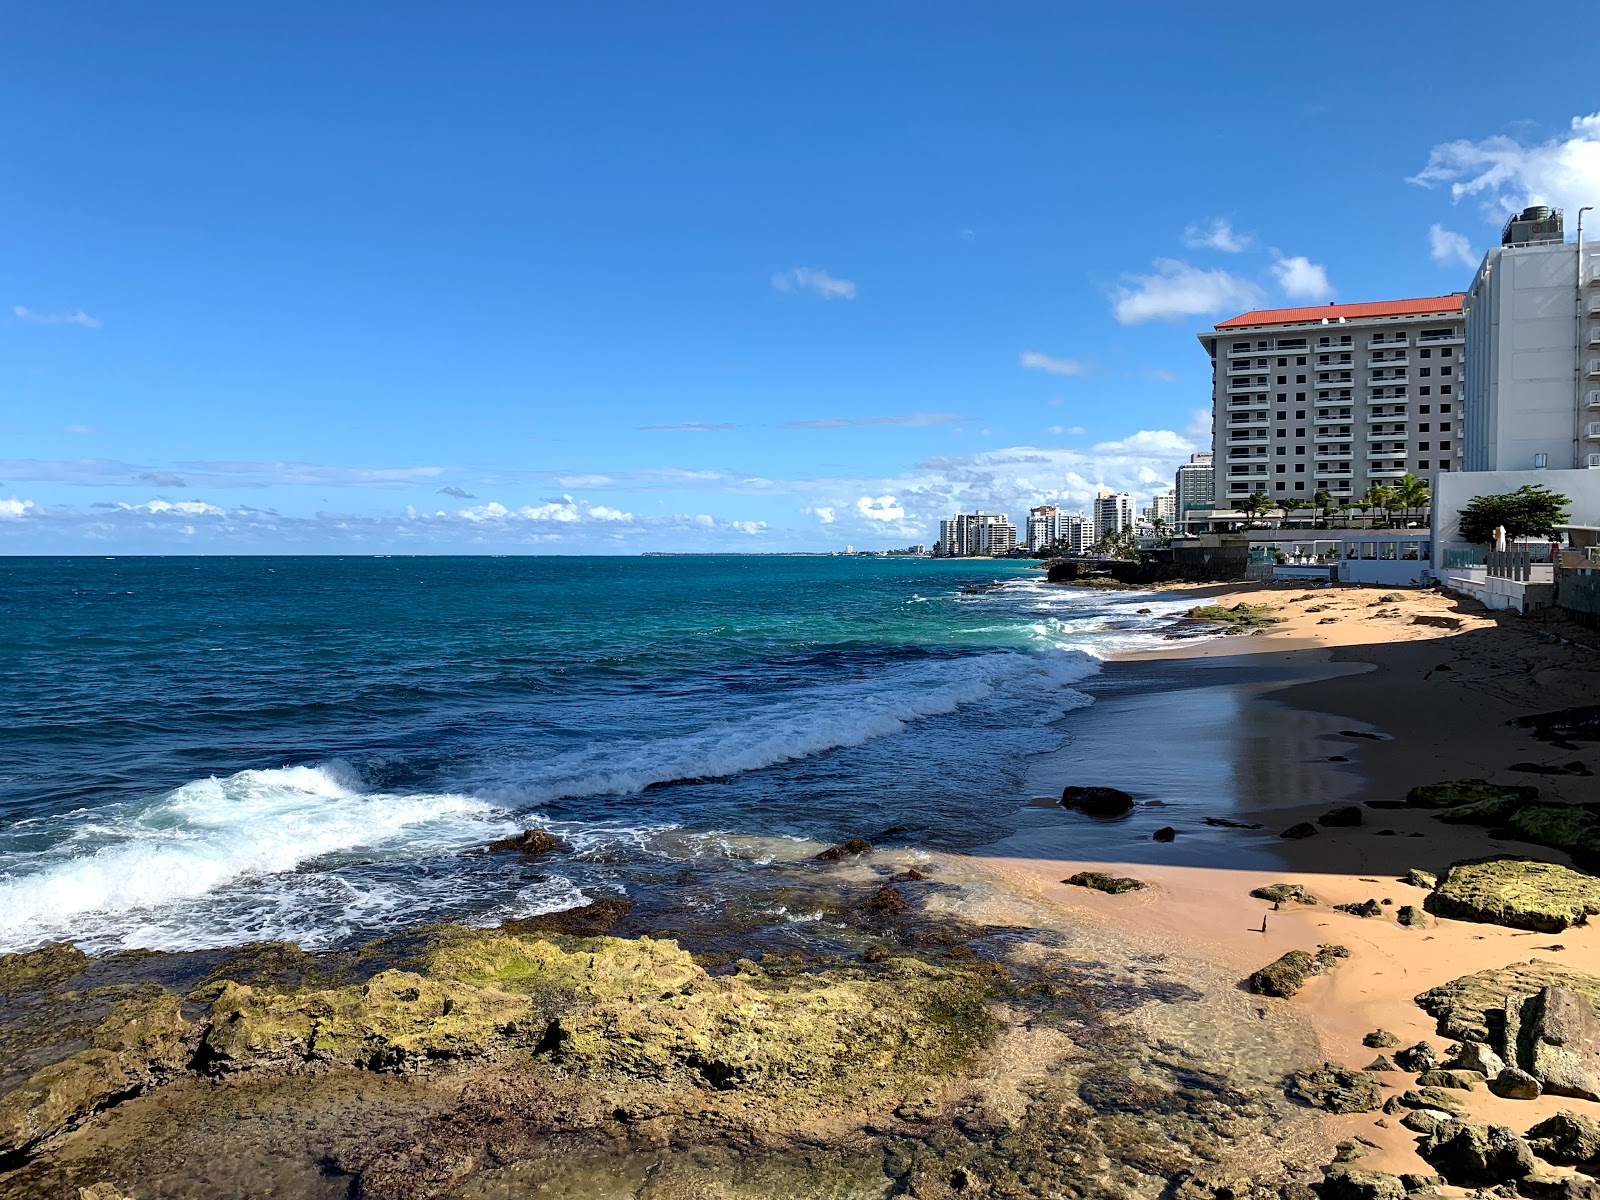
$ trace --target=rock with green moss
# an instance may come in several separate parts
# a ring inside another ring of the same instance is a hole
[[[1438,879],[1435,874],[1416,868],[1411,868],[1406,872],[1401,881],[1409,885],[1425,889],[1430,891],[1437,887]]]
[[[1311,978],[1330,969],[1349,953],[1345,946],[1323,945],[1314,954],[1299,950],[1291,950],[1249,976],[1247,983],[1249,990],[1258,994],[1282,998],[1291,997]]]
[[[1227,607],[1213,604],[1191,608],[1186,614],[1189,618],[1206,621],[1222,626],[1227,633],[1240,633],[1270,626],[1281,621],[1273,607],[1266,605],[1254,605],[1242,602],[1232,607]]]
[[[1298,903],[1308,905],[1315,905],[1319,903],[1318,898],[1301,885],[1288,883],[1277,883],[1252,889],[1249,894],[1253,897],[1277,903]]]
[[[1539,788],[1529,785],[1508,785],[1494,784],[1482,779],[1473,778],[1447,781],[1413,787],[1407,794],[1406,803],[1413,807],[1436,808],[1455,808],[1463,805],[1491,801],[1513,800],[1525,804],[1538,799]]]
[[[1413,905],[1404,905],[1397,910],[1397,921],[1400,925],[1410,927],[1424,927],[1427,923],[1427,919],[1423,909]]]
[[[1497,856],[1453,864],[1430,899],[1430,905],[1437,916],[1495,924],[1547,933],[1557,933],[1600,912],[1600,879],[1561,865],[1510,856]]]
[[[1354,902],[1334,905],[1335,910],[1366,918],[1383,916],[1383,909],[1377,898],[1370,898],[1362,902]]]
[[[1567,851],[1580,866],[1593,867],[1600,863],[1600,806],[1551,803],[1536,803],[1523,806],[1507,818],[1506,825],[1518,836],[1530,842]]]
[[[1380,1084],[1369,1074],[1326,1061],[1320,1067],[1294,1073],[1289,1080],[1289,1094],[1307,1104],[1336,1113],[1352,1113],[1376,1111],[1383,1102]]]
[[[1363,811],[1359,805],[1347,805],[1334,808],[1317,818],[1317,823],[1326,828],[1357,827],[1363,823]]]
[[[1404,1200],[1408,1189],[1399,1177],[1385,1172],[1356,1169],[1340,1163],[1327,1168],[1320,1190],[1321,1200]]]
[[[1549,1162],[1578,1167],[1592,1173],[1600,1166],[1600,1123],[1588,1116],[1563,1110],[1528,1129],[1524,1136],[1535,1153]]]
[[[1456,1040],[1483,1042],[1502,1047],[1505,1030],[1505,1007],[1508,997],[1535,994],[1550,986],[1566,987],[1589,1000],[1591,1004],[1600,1005],[1600,977],[1570,969],[1553,961],[1535,958],[1525,962],[1463,976],[1417,995],[1414,1002],[1436,1019],[1439,1035]]]
[[[1082,887],[1111,894],[1120,894],[1146,888],[1146,883],[1133,877],[1118,877],[1102,872],[1086,871],[1077,873],[1063,881],[1065,884]]]

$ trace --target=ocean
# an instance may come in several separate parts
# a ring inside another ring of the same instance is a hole
[[[1015,829],[1029,761],[1071,743],[1074,711],[1093,703],[1081,687],[1109,651],[1153,642],[1187,603],[1143,594],[1054,587],[1023,562],[861,557],[660,556],[631,558],[471,557],[0,558],[0,952],[71,938],[85,949],[192,949],[282,938],[312,949],[341,946],[432,920],[491,924],[616,896],[665,896],[754,925],[803,927],[812,915],[784,906],[783,874],[827,844],[858,836],[941,851],[992,843]],[[534,826],[550,830],[569,848],[533,862],[482,851],[486,842]]]

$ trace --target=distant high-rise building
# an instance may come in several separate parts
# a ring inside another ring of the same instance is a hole
[[[1213,457],[1211,453],[1192,453],[1189,461],[1177,469],[1173,488],[1175,513],[1172,524],[1182,529],[1190,519],[1189,513],[1212,510],[1214,503],[1214,478]]]
[[[1094,541],[1093,530],[1093,521],[1082,512],[1073,514],[1064,514],[1061,519],[1061,539],[1064,550],[1070,554],[1085,554]]]
[[[1135,522],[1135,509],[1132,494],[1125,492],[1112,493],[1106,490],[1094,500],[1094,541],[1099,541],[1111,534],[1133,529]]]
[[[1506,221],[1501,245],[1488,250],[1466,294],[1460,414],[1464,430],[1460,469],[1471,471],[1566,469],[1600,466],[1600,255],[1587,245],[1580,264],[1577,244],[1565,242],[1562,211],[1536,206]]]
[[[989,514],[980,510],[972,514],[959,514],[940,523],[940,554],[949,557],[992,556],[1010,553],[1017,547],[1017,531],[1006,514]]]
[[[1151,504],[1145,509],[1144,516],[1153,526],[1159,525],[1171,528],[1175,522],[1176,498],[1173,489],[1153,495]]]
[[[1056,505],[1044,505],[1030,509],[1026,530],[1027,547],[1033,551],[1039,551],[1053,545],[1062,538],[1062,514]]]
[[[1276,505],[1289,498],[1308,500],[1320,489],[1348,502],[1377,484],[1389,485],[1409,472],[1425,476],[1454,469],[1461,442],[1461,362],[1463,293],[1428,298],[1253,311],[1234,317],[1199,335],[1213,365],[1213,440],[1216,508],[1241,508],[1251,495],[1262,491]]]

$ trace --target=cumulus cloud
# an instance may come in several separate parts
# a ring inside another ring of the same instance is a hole
[[[1250,237],[1236,233],[1227,219],[1219,217],[1200,224],[1191,224],[1185,229],[1183,237],[1184,244],[1192,248],[1212,249],[1228,253],[1239,253],[1248,248],[1252,241]]]
[[[186,501],[172,502],[161,499],[156,499],[140,504],[118,502],[114,507],[125,512],[140,512],[154,515],[203,516],[221,516],[225,514],[224,508],[200,501]]]
[[[449,496],[458,499],[477,499],[475,495],[459,487],[453,486],[448,486],[438,489],[438,494]]]
[[[737,427],[732,423],[711,423],[691,422],[687,423],[656,425],[647,425],[637,427],[642,431],[679,432],[714,432],[731,430]]]
[[[1246,310],[1258,305],[1263,297],[1260,288],[1250,281],[1220,269],[1208,270],[1195,267],[1182,260],[1159,259],[1154,262],[1155,273],[1148,275],[1130,274],[1113,295],[1113,314],[1119,322],[1128,325],[1160,320],[1167,321],[1211,315],[1227,310]]]
[[[809,267],[798,267],[772,275],[771,284],[776,290],[786,293],[808,293],[826,300],[844,299],[853,300],[857,294],[857,286],[853,281],[832,276],[825,270]]]
[[[919,427],[971,422],[974,418],[952,413],[920,412],[911,414],[898,415],[789,421],[784,423],[785,428],[799,430],[815,430],[877,425]]]
[[[69,325],[95,330],[102,328],[102,322],[80,309],[67,312],[50,313],[33,310],[21,305],[15,305],[12,310],[14,318],[21,323],[41,325]]]
[[[879,497],[862,496],[857,499],[854,508],[860,516],[869,521],[881,523],[904,521],[905,510],[893,495],[884,495]]]
[[[1479,198],[1488,214],[1496,219],[1526,206],[1542,204],[1564,208],[1569,213],[1600,196],[1600,113],[1573,117],[1566,133],[1541,142],[1525,143],[1507,135],[1495,135],[1477,140],[1460,139],[1433,146],[1425,167],[1407,181],[1426,188],[1448,187],[1453,204],[1470,197]]]
[[[1315,301],[1329,300],[1335,293],[1323,265],[1313,263],[1305,256],[1280,257],[1271,264],[1271,271],[1285,295],[1291,299]]]
[[[1038,370],[1054,375],[1067,376],[1083,376],[1088,374],[1088,368],[1079,360],[1058,358],[1040,352],[1026,351],[1019,356],[1019,365],[1024,368]]]
[[[34,507],[34,503],[13,496],[5,499],[0,499],[0,520],[20,519],[30,510]]]
[[[1447,267],[1464,266],[1470,268],[1476,267],[1478,260],[1466,236],[1446,229],[1436,223],[1430,226],[1430,257],[1435,264]]]

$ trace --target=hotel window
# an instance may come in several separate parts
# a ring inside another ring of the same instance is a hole
[[[1387,561],[1391,561],[1397,559],[1397,543],[1392,541],[1385,541],[1380,543],[1380,559]]]
[[[1299,491],[1305,490],[1305,484],[1302,480],[1301,482],[1296,482],[1294,486],[1294,490]]]
[[[1425,471],[1429,469],[1429,460],[1419,460],[1418,469]]]
[[[1297,410],[1295,414],[1295,420],[1305,420],[1305,410]]]
[[[1441,358],[1451,358],[1453,355],[1453,348],[1446,347],[1441,349],[1440,354]]]
[[[1361,542],[1361,557],[1365,560],[1377,560],[1377,542]]]
[[[1441,440],[1439,443],[1439,449],[1442,451],[1448,451],[1451,447],[1451,443],[1447,440]]]
[[[1449,413],[1452,407],[1448,404],[1441,404],[1439,407],[1439,413],[1444,414]]]
[[[1424,359],[1432,358],[1432,351],[1428,348],[1422,348],[1420,351],[1420,357]]]
[[[1277,366],[1282,367],[1287,366],[1287,357],[1280,357],[1277,361]]]
[[[1451,385],[1442,385],[1440,389],[1440,395],[1450,395],[1452,391]]]
[[[1424,414],[1428,414],[1431,410],[1431,405],[1425,405],[1419,405],[1419,413]]]
[[[1420,557],[1420,549],[1423,544],[1415,541],[1409,541],[1404,543],[1401,549],[1401,559],[1405,561],[1418,561]]]
[[[1295,473],[1302,474],[1305,472],[1305,464],[1295,464]]]
[[[1296,392],[1296,403],[1304,403],[1306,398],[1306,392]]]
[[[1418,445],[1418,449],[1422,451],[1426,451],[1430,449],[1430,443],[1426,442],[1420,442]]]
[[[1359,553],[1359,543],[1355,542],[1346,542],[1344,545],[1344,557],[1348,560],[1357,560]]]
[[[1419,388],[1419,395],[1424,396],[1431,395],[1431,387],[1427,386],[1423,386]]]
[[[1453,367],[1449,366],[1441,366],[1441,375],[1446,376],[1453,375]]]
[[[1422,377],[1431,377],[1431,367],[1421,367],[1418,374]]]
[[[1441,422],[1439,426],[1440,432],[1449,432],[1451,429],[1451,422]]]

